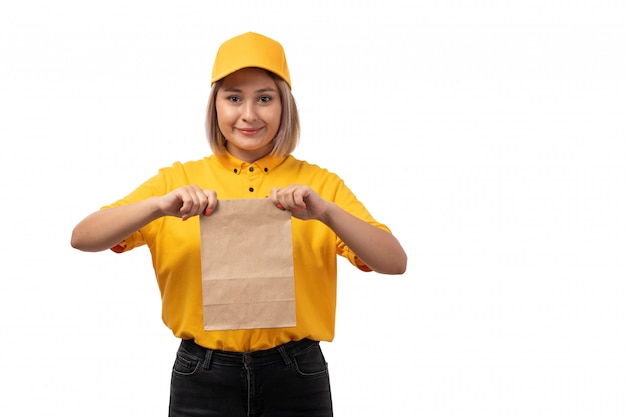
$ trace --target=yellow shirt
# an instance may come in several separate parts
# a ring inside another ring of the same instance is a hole
[[[293,218],[292,227],[296,308],[296,326],[291,328],[216,331],[204,331],[202,300],[199,219],[197,215],[184,222],[179,218],[166,216],[153,221],[130,236],[114,251],[127,251],[144,244],[148,244],[162,299],[162,319],[176,337],[195,340],[198,344],[208,348],[240,352],[267,349],[289,341],[305,338],[321,341],[331,341],[334,336],[336,303],[337,255],[341,255],[363,271],[370,271],[337,236],[330,228],[316,220],[303,221]],[[331,201],[352,214],[380,228],[390,231],[385,225],[377,223],[338,176],[318,166],[290,157],[267,156],[253,163],[244,162],[230,155],[220,156],[212,155],[201,160],[174,164],[170,167],[164,168],[126,197],[102,209],[138,202],[153,196],[162,196],[179,187],[195,184],[201,188],[215,190],[219,199],[266,198],[272,188],[296,184],[308,185],[326,200]]]

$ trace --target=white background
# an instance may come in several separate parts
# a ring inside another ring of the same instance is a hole
[[[341,261],[336,340],[322,345],[329,362],[336,416],[533,416],[626,416],[626,62],[626,6],[622,0],[526,1],[197,1],[25,1],[2,2],[0,10],[0,152],[1,209],[0,350],[1,416],[167,416],[170,371],[178,342],[160,320],[160,299],[146,248],[120,256],[109,252],[90,254],[71,249],[69,239],[73,226],[90,212],[125,195],[163,166],[208,155],[203,126],[211,67],[216,50],[224,40],[250,30],[278,39],[286,49],[303,126],[301,145],[294,155],[338,172],[379,221],[389,224],[410,255],[407,274],[397,277],[360,273]]]

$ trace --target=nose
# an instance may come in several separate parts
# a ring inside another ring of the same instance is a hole
[[[244,103],[242,110],[242,117],[243,121],[250,123],[256,121],[258,117],[256,111],[256,107],[254,102],[249,100]]]

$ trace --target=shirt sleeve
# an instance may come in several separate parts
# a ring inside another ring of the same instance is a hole
[[[126,252],[135,248],[136,247],[144,245],[145,243],[143,240],[141,233],[137,231],[118,244],[110,248],[113,252],[117,253],[121,253]]]
[[[102,207],[101,210],[105,210],[111,208],[131,204],[145,200],[151,197],[165,195],[172,186],[171,171],[177,168],[178,163],[170,168],[163,168],[154,176],[146,181],[125,197],[116,201],[113,203]],[[110,248],[114,253],[124,253],[147,243],[146,234],[153,226],[152,222],[128,236],[125,240]]]
[[[376,221],[364,205],[345,184],[342,180],[338,178],[339,182],[337,188],[334,201],[337,205],[349,213],[362,220],[376,227],[391,233],[390,229],[385,225]],[[349,260],[351,264],[363,271],[368,272],[372,271],[363,261],[359,259],[353,251],[337,236],[337,254]]]

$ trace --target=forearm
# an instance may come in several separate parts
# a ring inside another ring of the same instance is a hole
[[[77,249],[89,252],[95,252],[108,249],[118,244],[133,233],[150,222],[162,216],[155,198],[151,198],[140,202],[128,205],[101,210],[93,213],[80,222],[73,230],[70,244]]]
[[[406,271],[407,256],[404,250],[396,238],[390,233],[385,230],[376,227],[350,214],[335,204],[330,203],[329,208],[324,217],[320,219],[337,234],[356,255],[360,259],[370,268],[377,272],[385,274],[402,274]]]

